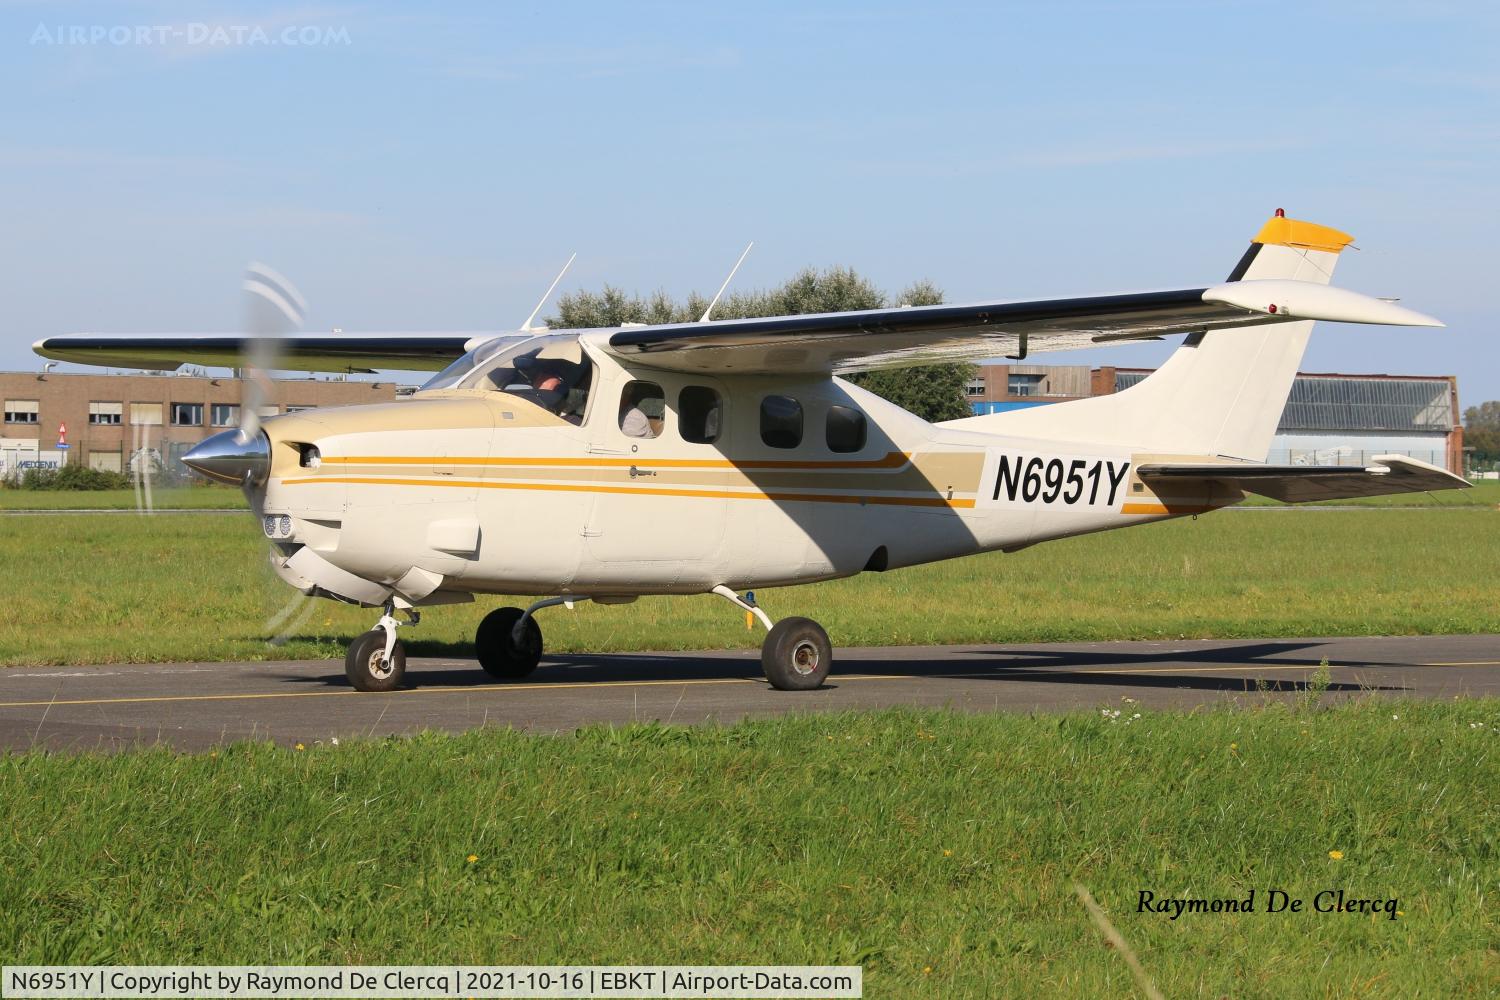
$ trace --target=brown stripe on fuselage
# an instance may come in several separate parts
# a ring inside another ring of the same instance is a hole
[[[882,459],[862,461],[739,461],[711,459],[629,459],[500,457],[495,459],[465,458],[350,456],[323,460],[325,465],[341,464],[340,475],[358,473],[367,478],[392,466],[401,469],[443,467],[483,481],[626,483],[649,477],[655,486],[714,490],[740,488],[845,491],[875,491],[881,493],[929,494],[945,500],[952,495],[975,493],[984,460],[981,453],[925,453],[912,457],[893,451]]]

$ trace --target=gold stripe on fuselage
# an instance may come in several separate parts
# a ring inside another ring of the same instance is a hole
[[[940,496],[903,496],[887,494],[836,494],[691,489],[683,488],[623,486],[553,482],[513,482],[494,480],[473,480],[448,477],[415,478],[346,476],[321,476],[282,480],[282,485],[347,484],[555,491],[726,499],[737,499],[907,506],[965,509],[975,506],[972,498],[948,498]]]
[[[483,466],[502,467],[531,466],[596,468],[621,468],[646,465],[667,468],[744,469],[793,469],[826,470],[899,468],[908,464],[912,456],[907,453],[892,451],[881,458],[870,460],[766,460],[688,459],[634,457],[611,458],[589,457],[492,457],[326,456],[321,459],[324,464],[339,464],[348,466],[413,465]]]

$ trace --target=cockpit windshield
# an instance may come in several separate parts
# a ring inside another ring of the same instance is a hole
[[[423,385],[421,391],[440,389],[468,389],[498,391],[523,398],[575,424],[582,421],[592,374],[592,363],[584,352],[576,334],[547,334],[535,336],[496,338],[481,344],[458,359]]]

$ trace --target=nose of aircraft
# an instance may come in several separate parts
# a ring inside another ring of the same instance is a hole
[[[247,436],[239,430],[229,430],[209,437],[181,456],[183,463],[205,478],[234,485],[258,485],[264,482],[270,466],[270,446],[264,431]]]

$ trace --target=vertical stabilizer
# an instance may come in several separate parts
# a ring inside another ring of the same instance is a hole
[[[1124,445],[1161,453],[1215,456],[1264,462],[1314,323],[1306,321],[1191,334],[1162,367],[1139,383],[1119,393],[962,421],[964,429],[1058,440]],[[1331,280],[1340,251],[1354,238],[1328,227],[1284,217],[1280,211],[1264,225],[1230,275],[1229,280],[1289,279],[1326,284]]]

